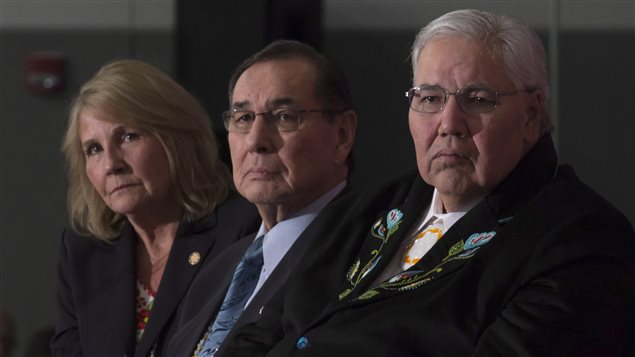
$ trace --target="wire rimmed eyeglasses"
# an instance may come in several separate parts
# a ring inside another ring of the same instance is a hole
[[[262,116],[270,126],[280,132],[287,132],[299,130],[304,126],[303,114],[308,113],[331,113],[335,111],[320,109],[303,109],[280,108],[259,113],[253,111],[238,109],[232,109],[222,113],[223,122],[227,132],[246,133],[250,131],[257,116]]]
[[[529,89],[501,92],[482,86],[469,86],[452,92],[440,86],[422,86],[409,89],[405,94],[408,100],[410,108],[415,111],[423,113],[438,113],[442,112],[448,102],[449,96],[454,95],[460,108],[467,113],[486,113],[491,112],[499,106],[499,97],[523,93],[530,93],[534,89]]]

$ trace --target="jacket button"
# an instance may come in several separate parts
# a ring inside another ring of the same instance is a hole
[[[303,349],[307,347],[309,343],[309,341],[307,337],[303,336],[299,338],[296,343],[296,347],[299,349]]]

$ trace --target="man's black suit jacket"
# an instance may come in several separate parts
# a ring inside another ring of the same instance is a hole
[[[377,286],[373,284],[400,246],[409,229],[429,204],[433,190],[414,173],[399,182],[410,189],[396,194],[403,203],[381,214],[374,224],[366,225],[362,236],[348,234],[359,230],[354,220],[348,230],[324,237],[314,256],[299,267],[290,278],[286,287],[266,305],[258,322],[238,329],[217,356],[363,356],[625,356],[626,345],[632,336],[635,322],[635,234],[628,220],[577,178],[570,167],[558,165],[550,137],[545,135],[499,186],[451,227],[422,260],[410,269]],[[365,195],[359,203],[362,207],[371,195]]]
[[[135,310],[136,288],[136,260],[135,249],[137,240],[129,223],[120,238],[112,242],[101,241],[91,237],[79,236],[71,230],[66,230],[62,237],[58,265],[56,333],[50,345],[54,356],[147,356],[156,341],[170,335],[175,312],[196,274],[225,248],[242,237],[256,230],[260,221],[256,207],[233,192],[228,199],[217,207],[212,214],[190,224],[183,223],[179,226],[150,316],[140,343],[135,342],[136,314]],[[200,261],[192,265],[188,259],[193,252],[200,253]]]
[[[167,346],[162,346],[160,354],[167,356],[191,356],[200,340],[222,303],[236,266],[246,250],[255,238],[255,234],[238,241],[224,251],[209,265],[202,270],[194,281],[178,314],[177,332],[172,337]],[[340,207],[339,202],[347,199],[351,190],[348,185],[331,203],[325,207],[298,238],[245,309],[228,335],[230,338],[238,327],[259,320],[262,308],[286,281],[294,267],[300,263],[307,252],[307,248],[312,241],[321,239],[331,227],[325,225],[332,220],[333,215],[343,213],[331,210],[334,205]]]

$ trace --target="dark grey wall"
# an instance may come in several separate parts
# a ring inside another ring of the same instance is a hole
[[[410,31],[379,31],[327,30],[324,35],[324,51],[337,59],[343,67],[348,77],[358,114],[358,125],[354,153],[356,167],[351,178],[353,184],[360,185],[383,179],[415,165],[414,147],[410,138],[407,119],[408,105],[404,94],[411,86],[411,69],[408,55],[413,35]]]
[[[249,5],[243,1],[219,1],[192,0],[178,2],[177,7],[178,19],[176,27],[176,75],[179,81],[199,99],[209,114],[220,142],[220,152],[225,161],[230,162],[225,132],[220,115],[228,106],[227,86],[233,70],[239,62],[261,47],[266,38],[265,27],[265,2],[261,0],[249,1]],[[227,19],[236,19],[228,22]]]
[[[559,150],[561,162],[572,164],[582,179],[603,195],[613,204],[623,211],[635,225],[635,31],[630,31],[586,31],[564,32],[560,40],[559,80],[560,84],[559,99]]]

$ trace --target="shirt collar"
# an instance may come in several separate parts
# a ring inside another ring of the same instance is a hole
[[[437,200],[439,200],[438,194],[438,190],[435,188],[433,192],[433,195],[430,206],[429,206],[426,214],[417,229],[423,227],[423,225],[428,224],[429,220],[434,216],[437,219],[442,219],[446,231],[468,212],[472,208],[483,198],[481,197],[472,201],[467,204],[458,211],[452,212],[447,213],[435,212],[435,207],[437,207]]]
[[[277,223],[271,230],[267,231],[263,222],[256,236],[266,235],[263,242],[263,265],[260,276],[255,288],[247,302],[247,306],[263,285],[290,248],[306,228],[326,205],[340,193],[346,185],[346,181],[343,181],[337,185],[312,203],[304,208],[288,219]]]
[[[278,223],[268,231],[262,222],[256,237],[266,234],[263,244],[263,249],[264,265],[271,268],[275,267],[298,237],[313,220],[324,207],[344,189],[347,181],[344,180],[313,202],[289,218]]]

